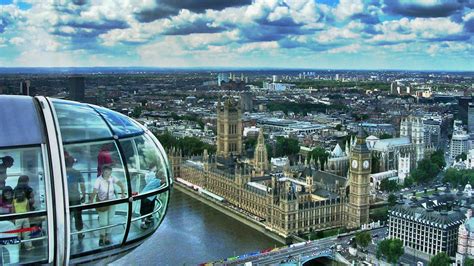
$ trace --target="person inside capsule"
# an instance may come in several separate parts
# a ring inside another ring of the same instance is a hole
[[[116,199],[115,184],[119,186],[121,190],[121,197],[124,198],[125,196],[125,189],[123,183],[117,178],[111,175],[112,173],[112,168],[108,165],[104,165],[102,168],[102,174],[96,180],[94,184],[94,188],[90,199],[91,201],[95,200],[98,202],[111,200]],[[115,214],[115,210],[116,206],[113,205],[111,206],[96,207],[99,217],[99,224],[102,228],[112,224],[112,220]],[[110,234],[111,228],[106,228],[101,230],[99,242],[99,246],[107,245],[111,244],[111,236]]]

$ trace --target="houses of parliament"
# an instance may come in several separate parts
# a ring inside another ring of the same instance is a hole
[[[252,155],[244,154],[243,150],[241,108],[240,103],[229,97],[217,105],[217,150],[215,154],[209,155],[205,150],[200,160],[186,160],[180,156],[178,152],[171,152],[170,159],[173,166],[175,176],[185,180],[219,196],[224,198],[227,202],[256,216],[260,217],[266,228],[284,237],[335,228],[357,228],[369,222],[369,199],[371,164],[371,153],[366,144],[364,133],[360,131],[350,151],[349,177],[340,176],[333,173],[322,171],[316,162],[307,160],[291,166],[287,165],[282,168],[271,167],[268,161],[263,131],[259,131],[258,140]]]

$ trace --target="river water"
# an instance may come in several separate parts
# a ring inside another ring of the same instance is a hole
[[[193,265],[205,262],[213,261],[281,245],[280,243],[253,229],[235,220],[191,197],[176,190],[172,190],[168,211],[163,222],[153,236],[129,254],[113,263],[119,265]]]

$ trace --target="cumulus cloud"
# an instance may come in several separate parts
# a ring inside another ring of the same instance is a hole
[[[282,62],[294,60],[304,62],[314,54],[357,56],[372,54],[390,57],[390,53],[415,57],[428,56],[433,57],[444,56],[472,55],[472,46],[474,27],[474,13],[471,0],[340,0],[332,6],[313,0],[185,0],[181,1],[169,0],[71,0],[64,3],[28,0],[32,7],[20,8],[16,3],[0,6],[0,46],[2,50],[2,61],[12,50],[3,53],[5,49],[15,47],[18,59],[27,57],[26,49],[39,54],[43,53],[54,59],[54,53],[62,54],[71,60],[62,63],[72,62],[81,58],[93,58],[97,64],[106,64],[108,59],[118,62],[137,59],[136,63],[152,65],[155,61],[162,65],[168,63],[175,66],[214,64],[209,58],[220,58],[216,64],[231,62],[238,64],[249,64],[245,60],[252,62],[270,62],[268,58],[281,58]]]
[[[135,14],[136,18],[141,22],[150,22],[158,19],[170,17],[178,14],[182,9],[186,9],[195,12],[199,13],[203,12],[208,9],[215,10],[220,10],[224,9],[228,7],[233,7],[246,5],[251,4],[251,0],[228,0],[224,1],[218,0],[201,0],[197,1],[191,0],[182,0],[178,1],[172,0],[157,0],[151,2],[147,1],[148,5],[141,9],[136,11]]]
[[[468,0],[385,0],[385,8],[386,12],[387,12],[404,16],[417,17],[446,17],[451,15],[456,12],[462,10],[466,6],[472,6],[473,4]]]

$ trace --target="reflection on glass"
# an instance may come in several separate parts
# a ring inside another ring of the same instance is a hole
[[[117,204],[112,201],[126,196],[127,186],[123,164],[117,147],[113,141],[99,141],[95,142],[64,145],[67,174],[68,190],[70,207],[71,227],[71,254],[73,255],[107,246],[121,243],[123,236],[126,221],[128,208],[126,204]],[[109,205],[96,208],[88,208],[82,211],[81,206],[86,206],[101,201],[108,201]]]
[[[167,172],[164,158],[159,152],[152,140],[146,135],[145,135],[123,140],[121,142],[127,162],[129,172],[131,177],[132,195],[136,195],[156,190],[167,185]]]
[[[113,245],[121,244],[124,236],[128,212],[128,203],[116,204],[111,203],[107,208],[107,224],[103,223],[103,218],[97,208],[93,208],[85,209],[81,212],[83,224],[83,231],[71,230],[71,255],[79,254],[87,251],[96,250]],[[104,238],[100,238],[106,231],[108,235],[108,242],[105,243]],[[79,207],[73,207],[70,211],[76,211]],[[82,233],[83,237],[79,237]]]
[[[112,167],[113,176],[117,177],[123,184],[125,181],[125,174],[123,165],[119,154],[118,149],[113,141],[98,141],[100,142],[95,142],[75,144],[68,144],[64,146],[65,156],[72,157],[74,161],[73,166],[75,171],[81,172],[82,178],[79,177],[73,178],[68,175],[68,185],[70,180],[75,183],[76,181],[83,182],[86,190],[86,195],[90,195],[92,191],[94,183],[97,177],[101,175],[101,170],[104,166],[108,166]],[[74,184],[73,183],[71,189],[82,189]]]
[[[127,240],[128,241],[139,238],[148,234],[155,231],[158,226],[163,218],[169,197],[169,190],[160,194],[151,196],[141,199],[137,199],[133,202],[132,215],[132,222]]]
[[[41,132],[41,128],[37,114],[36,108],[32,98],[30,98],[19,96],[7,96],[3,95],[0,99],[0,125],[0,146],[11,146],[24,145],[39,144],[44,142],[43,135]]]
[[[35,217],[15,219],[15,222],[11,221],[0,221],[0,265],[11,264],[27,264],[47,260],[48,254],[48,242],[47,221],[45,216],[41,216],[39,217]],[[17,223],[26,223],[29,225],[21,229],[17,228]]]
[[[5,215],[32,213],[30,217],[17,218],[10,216],[8,220],[0,221],[0,264],[13,263],[28,263],[40,261],[47,259],[48,254],[47,247],[47,223],[45,217],[33,216],[33,211],[44,211],[46,207],[44,182],[43,173],[43,160],[40,146],[30,148],[0,149],[0,216]]]
[[[119,113],[97,106],[92,107],[97,110],[104,118],[108,122],[112,129],[115,135],[121,137],[133,134],[143,133],[143,129],[136,124],[129,118]]]
[[[46,206],[45,201],[45,196],[43,160],[40,146],[31,148],[0,149],[0,211],[0,215],[13,213],[14,210],[17,213],[23,213],[32,211],[45,210]]]
[[[81,104],[65,104],[60,101],[56,100],[53,103],[57,116],[63,142],[67,142],[88,140],[112,137],[112,134],[107,125],[97,112],[89,106]],[[83,129],[87,128],[87,130]]]

